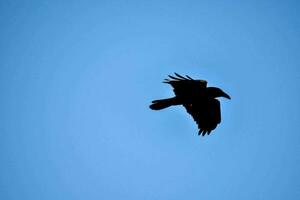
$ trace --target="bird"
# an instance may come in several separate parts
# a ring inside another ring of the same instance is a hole
[[[174,72],[175,76],[169,75],[167,76],[170,78],[164,79],[164,83],[171,85],[173,89],[175,96],[170,98],[164,99],[154,100],[149,107],[153,110],[161,110],[173,106],[182,105],[186,109],[187,113],[191,115],[194,120],[197,124],[199,129],[198,134],[203,136],[208,135],[214,130],[221,121],[221,109],[219,100],[216,98],[223,97],[228,99],[232,99],[229,95],[219,88],[217,87],[207,87],[207,80],[195,80],[188,75],[182,76]]]

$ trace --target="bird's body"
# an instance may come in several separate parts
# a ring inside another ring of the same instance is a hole
[[[224,97],[230,99],[229,95],[228,95],[220,89],[215,87],[207,87],[207,82],[203,80],[194,80],[188,76],[184,77],[176,73],[175,72],[176,77],[172,76],[168,76],[172,79],[165,79],[165,83],[167,83],[171,85],[175,94],[175,97],[166,99],[156,100],[152,101],[150,108],[154,110],[159,110],[175,105],[183,105],[188,113],[193,117],[197,124],[199,129],[199,136],[202,132],[203,137],[206,133],[208,134],[215,129],[217,125],[221,122],[221,115],[220,102],[215,98],[220,97]]]

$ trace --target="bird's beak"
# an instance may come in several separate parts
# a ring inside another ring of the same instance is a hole
[[[231,97],[227,94],[224,92],[223,91],[222,97],[229,99],[231,99]]]

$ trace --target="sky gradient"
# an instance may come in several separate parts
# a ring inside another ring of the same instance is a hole
[[[0,199],[15,200],[121,199],[140,200],[183,200],[256,199],[267,200],[300,200],[300,105],[300,54],[300,4],[296,1],[214,1],[100,1],[71,2],[65,1],[0,1],[0,50],[1,54],[0,83],[1,92],[0,107]],[[182,107],[174,107],[158,112],[153,111],[147,108],[153,99],[165,98],[173,95],[172,89],[161,81],[173,72],[208,81],[208,86],[220,87],[231,96],[232,100],[221,99],[222,122],[210,136],[198,137],[195,123]]]

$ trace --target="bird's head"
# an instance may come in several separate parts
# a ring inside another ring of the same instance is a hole
[[[219,88],[215,87],[207,87],[207,95],[212,98],[223,97],[229,99],[231,99],[231,97]]]
[[[207,81],[203,80],[196,80],[196,81],[200,87],[205,88],[207,87]]]

